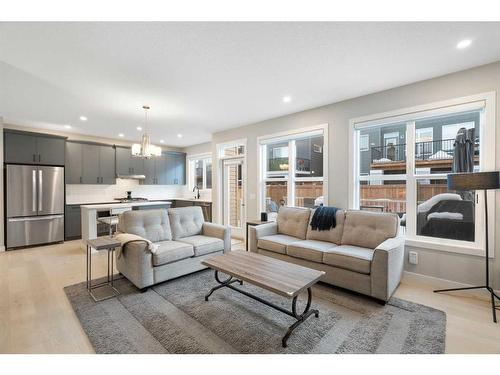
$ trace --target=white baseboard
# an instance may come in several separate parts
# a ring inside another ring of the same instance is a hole
[[[475,285],[473,285],[440,278],[408,271],[403,271],[403,279],[405,278],[430,285],[436,288],[442,289],[453,288],[471,287]],[[485,296],[484,292],[480,290],[470,290],[468,293],[479,296]],[[496,290],[494,292],[500,295],[500,291]]]
[[[0,246],[0,252],[4,252],[5,250],[5,246],[1,245]]]

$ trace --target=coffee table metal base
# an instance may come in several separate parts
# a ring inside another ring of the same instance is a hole
[[[297,321],[291,325],[282,339],[282,346],[287,348],[287,342],[293,331],[309,317],[314,314],[317,319],[319,316],[319,311],[315,309],[311,309],[312,296],[311,287],[307,288],[308,298],[306,307],[302,313],[297,313],[297,295],[292,300],[292,309],[291,311],[284,308],[246,291],[238,288],[232,285],[234,283],[238,283],[243,284],[243,282],[230,276],[224,281],[220,280],[219,273],[216,269],[215,272],[215,279],[219,284],[211,289],[205,296],[205,301],[207,301],[214,291],[226,287],[264,304],[296,319]]]

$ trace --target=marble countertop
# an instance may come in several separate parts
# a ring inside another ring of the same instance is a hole
[[[171,201],[145,201],[141,202],[135,202],[117,203],[89,204],[80,205],[82,209],[95,210],[113,208],[124,208],[140,206],[160,205],[163,204],[171,204]]]

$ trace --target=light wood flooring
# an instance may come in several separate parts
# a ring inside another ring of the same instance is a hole
[[[93,353],[93,349],[71,307],[62,288],[85,280],[85,252],[80,249],[78,240],[62,244],[5,252],[0,252],[0,353]],[[436,283],[417,281],[406,276],[396,292],[397,297],[423,304],[445,311],[447,315],[446,352],[451,353],[500,353],[500,324],[492,324],[491,313],[487,300],[472,296],[466,292],[452,295],[439,295],[432,293]],[[93,256],[94,275],[106,275],[106,256],[103,252]],[[234,248],[244,249],[242,242],[234,244]]]

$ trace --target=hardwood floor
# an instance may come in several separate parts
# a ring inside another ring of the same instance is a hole
[[[85,253],[79,248],[79,241],[72,241],[61,244],[0,253],[0,353],[93,353],[93,349],[71,307],[62,288],[85,280]],[[486,299],[480,299],[465,292],[452,295],[439,295],[432,293],[436,283],[418,281],[406,276],[396,292],[397,297],[413,301],[440,309],[447,313],[446,352],[451,353],[500,353],[500,324],[492,323],[489,305]],[[104,252],[93,256],[94,275],[106,275],[106,256]],[[235,241],[233,248],[244,249],[243,243]]]

